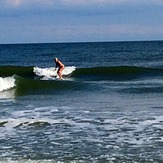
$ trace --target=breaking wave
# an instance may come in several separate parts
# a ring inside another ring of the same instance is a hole
[[[3,77],[5,78],[1,77],[0,78],[0,92],[8,90],[15,87],[16,86],[15,83],[15,78],[13,77]]]
[[[91,80],[123,80],[135,78],[157,76],[162,76],[163,74],[163,68],[140,67],[134,66],[121,66],[105,67],[101,67],[81,68],[77,68],[73,66],[69,66],[71,67],[66,67],[63,71],[63,76],[65,76],[72,77],[76,79]],[[0,69],[0,77],[6,77],[16,75],[27,78],[34,78],[35,76],[42,77],[48,77],[52,76],[55,77],[57,76],[57,68],[56,71],[54,67],[46,68],[33,67],[17,66],[1,66]]]

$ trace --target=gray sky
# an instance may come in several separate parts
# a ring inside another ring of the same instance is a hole
[[[0,39],[0,44],[9,43],[44,43],[67,42],[74,42],[105,41],[123,41],[146,40],[163,40],[163,0],[0,0]]]

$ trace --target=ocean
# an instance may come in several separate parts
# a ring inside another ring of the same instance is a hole
[[[163,163],[163,41],[134,41],[132,42],[109,42],[75,43],[57,43],[35,44],[1,44],[0,47],[0,162],[3,163],[62,163],[86,163],[90,162],[95,163]],[[57,79],[54,60],[55,57],[59,58],[65,65],[63,76],[64,80]]]

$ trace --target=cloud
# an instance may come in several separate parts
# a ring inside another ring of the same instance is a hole
[[[8,5],[19,6],[24,4],[28,5],[26,4],[36,4],[36,3],[48,5],[54,4],[55,5],[85,5],[100,4],[108,3],[108,4],[112,3],[110,4],[115,3],[121,3],[129,0],[90,0],[91,1],[85,0],[45,0],[47,1],[43,0],[2,0],[0,3],[3,1],[4,3]],[[131,1],[133,0],[130,0]]]
[[[19,6],[22,2],[22,0],[6,0],[6,4],[8,5],[15,6]]]
[[[138,0],[88,0],[90,1],[86,0],[1,0],[0,4],[3,1],[5,4],[13,6],[31,5],[35,5],[36,4],[48,6],[48,5],[65,6],[63,5],[72,6],[82,6],[99,5],[109,5],[126,4],[132,4],[134,5],[139,4],[137,5],[144,4],[152,4],[159,5],[163,4],[163,1],[161,0],[140,0],[142,1]]]
[[[10,31],[10,36],[8,39],[7,34],[8,33],[2,32],[4,33],[3,38],[4,39],[9,42],[39,42],[66,42],[87,41],[108,41],[129,40],[139,40],[146,39],[144,40],[160,39],[163,34],[163,25],[157,26],[158,25],[147,26],[149,25],[144,25],[138,26],[140,25],[126,24],[119,24],[93,25],[89,25],[85,24],[81,25],[80,24],[75,26],[70,24],[69,25],[65,25],[63,26],[58,24],[57,26],[46,24],[38,26],[35,24],[30,25],[22,24],[24,25],[18,27],[12,26],[8,27],[8,31]],[[5,26],[2,27],[5,29]],[[1,40],[0,40],[1,43],[3,41]]]
[[[140,38],[153,38],[155,39],[161,37],[163,34],[163,25],[162,21],[163,9],[163,0],[0,0],[0,19],[1,23],[0,30],[3,35],[0,39],[2,43],[6,40],[6,42],[48,42],[81,41],[87,41],[110,40],[132,40]]]

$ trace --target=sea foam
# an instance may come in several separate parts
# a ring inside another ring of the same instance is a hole
[[[37,76],[46,77],[51,77],[52,76],[57,77],[57,72],[58,68],[56,69],[53,67],[48,68],[44,68],[34,67],[33,71]],[[68,75],[72,73],[76,68],[75,66],[71,66],[69,67],[65,67],[62,73],[62,75]]]
[[[15,84],[15,80],[14,77],[3,77],[5,78],[1,77],[0,78],[0,92],[8,90],[16,86]]]

